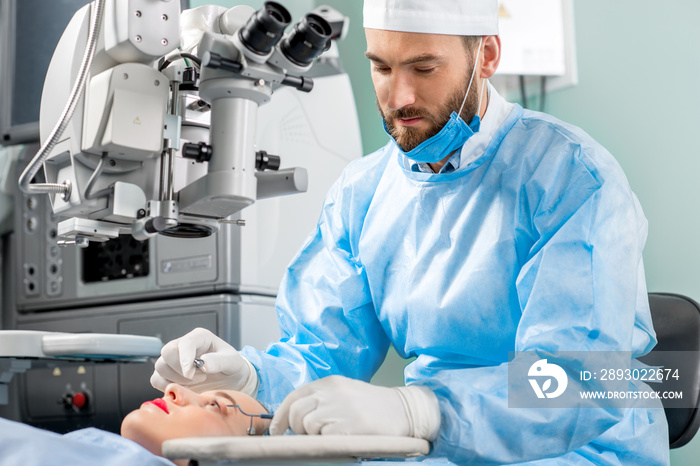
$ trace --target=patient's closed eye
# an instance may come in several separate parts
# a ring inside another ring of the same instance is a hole
[[[225,413],[225,408],[223,408],[221,403],[218,402],[218,400],[214,399],[210,401],[208,405],[211,406],[215,407],[220,413]]]

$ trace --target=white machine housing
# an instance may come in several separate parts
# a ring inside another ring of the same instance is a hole
[[[88,83],[73,116],[44,166],[47,180],[68,181],[74,186],[68,199],[52,195],[54,213],[64,216],[103,217],[111,199],[105,196],[92,200],[84,199],[84,185],[96,167],[102,151],[107,150],[115,162],[105,169],[105,177],[116,178],[123,174],[123,180],[141,188],[153,183],[156,167],[142,162],[159,156],[163,143],[164,121],[169,95],[169,79],[151,66],[154,61],[176,48],[180,42],[179,7],[178,2],[106,0],[105,15]],[[86,46],[91,11],[95,8],[91,3],[76,13],[61,37],[49,66],[42,96],[40,119],[40,133],[42,141],[46,140],[60,117],[72,89]],[[137,201],[131,204],[131,218],[135,217],[137,209],[146,207]],[[143,198],[153,198],[153,189],[146,188]]]
[[[262,198],[306,191],[309,178],[305,169],[291,167],[278,172],[267,170],[257,162],[262,150],[270,149],[256,145],[258,107],[270,101],[273,92],[285,84],[309,91],[311,80],[294,74],[309,72],[313,64],[300,64],[289,58],[280,46],[286,36],[265,56],[261,56],[245,44],[241,33],[256,17],[256,11],[246,5],[232,8],[203,7],[185,11],[181,27],[179,3],[165,0],[97,0],[105,2],[104,17],[85,90],[61,138],[43,162],[47,182],[64,188],[62,193],[50,195],[54,214],[69,218],[59,223],[58,237],[85,247],[89,241],[103,241],[128,233],[140,240],[162,233],[177,237],[206,236],[218,230],[220,222]],[[40,128],[42,142],[50,139],[55,123],[59,120],[79,70],[97,1],[77,11],[60,40],[49,67],[42,97]],[[182,158],[183,144],[187,142],[207,144],[211,157],[195,165]],[[195,89],[180,90],[188,69],[187,54],[199,56],[206,66],[199,66],[200,78]],[[214,56],[238,67],[236,71],[211,65]]]

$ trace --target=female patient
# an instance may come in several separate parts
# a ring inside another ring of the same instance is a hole
[[[244,436],[252,425],[258,435],[265,432],[269,424],[269,420],[248,416],[244,413],[258,415],[267,412],[254,398],[239,392],[225,390],[196,393],[175,383],[166,387],[163,397],[143,403],[140,408],[128,414],[121,424],[121,437],[111,433],[91,428],[60,435],[0,418],[0,465],[37,465],[66,464],[77,465],[98,464],[102,466],[130,464],[149,465],[173,465],[170,461],[160,457],[162,444],[165,440],[189,437]],[[239,409],[228,405],[239,405]]]

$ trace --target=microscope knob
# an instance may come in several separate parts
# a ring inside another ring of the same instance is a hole
[[[266,170],[278,170],[281,164],[281,160],[279,156],[269,154],[265,151],[258,151],[256,154],[256,168],[261,171]]]
[[[182,156],[186,158],[193,159],[200,163],[211,160],[212,154],[212,147],[202,142],[197,144],[193,143],[184,143],[182,150]]]

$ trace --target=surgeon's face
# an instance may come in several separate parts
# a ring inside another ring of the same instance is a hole
[[[422,142],[438,133],[448,120],[452,111],[458,112],[466,93],[473,66],[473,55],[467,52],[461,37],[449,35],[408,33],[365,28],[367,43],[366,56],[371,60],[371,72],[376,94],[378,107],[390,133],[404,151],[410,151]],[[479,86],[476,76],[461,116],[468,124],[477,112]]]
[[[153,453],[160,456],[162,443],[166,440],[180,438],[197,437],[238,436],[246,435],[246,430],[250,425],[250,417],[243,415],[238,408],[227,407],[227,405],[238,404],[247,414],[261,414],[267,411],[253,398],[240,392],[227,390],[204,392],[200,394],[176,384],[168,384],[162,398],[146,402],[138,409],[128,414],[123,421],[121,427],[121,435],[138,443]],[[269,425],[269,421],[253,417],[253,425],[258,433],[264,432]]]

